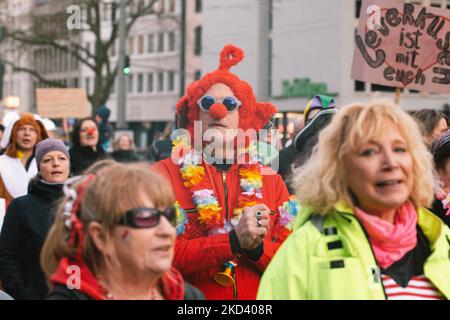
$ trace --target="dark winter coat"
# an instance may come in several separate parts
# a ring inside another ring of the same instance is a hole
[[[8,207],[0,236],[0,277],[5,291],[15,299],[44,299],[48,292],[45,276],[40,266],[40,253],[47,234],[52,224],[55,211],[62,194],[62,184],[48,184],[40,180],[31,180],[27,195],[14,199]]]
[[[57,284],[53,289],[49,295],[48,294],[47,300],[93,300],[87,295],[80,291],[67,288],[68,287],[60,284]],[[198,289],[190,285],[186,282],[184,282],[184,300],[205,300],[205,297],[202,292]]]
[[[69,149],[71,174],[76,175],[82,174],[84,170],[97,161],[109,158],[108,154],[104,152],[101,146],[98,151],[94,151],[91,147],[87,146],[75,146]]]
[[[445,214],[447,210],[443,208],[442,202],[436,198],[435,198],[431,208],[430,210],[442,220],[446,225],[450,227],[450,216]]]
[[[134,151],[130,150],[117,150],[113,152],[112,151],[111,155],[115,161],[122,163],[138,162],[140,159]]]

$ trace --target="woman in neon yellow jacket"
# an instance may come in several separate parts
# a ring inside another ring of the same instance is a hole
[[[299,200],[303,207],[294,224],[294,231],[279,249],[263,275],[258,292],[258,299],[448,299],[450,295],[450,230],[443,222],[427,209],[433,199],[434,180],[431,156],[422,140],[417,125],[411,117],[399,107],[386,101],[374,101],[367,105],[355,104],[342,109],[320,135],[318,145],[309,161],[297,171],[294,183]]]

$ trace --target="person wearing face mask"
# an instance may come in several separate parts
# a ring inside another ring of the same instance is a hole
[[[1,142],[1,147],[6,149],[4,154],[0,155],[0,201],[5,201],[5,207],[7,208],[11,200],[27,194],[27,189],[29,180],[36,175],[38,170],[34,156],[34,148],[37,143],[48,137],[48,135],[43,124],[31,113],[24,113],[13,118],[8,124]]]
[[[67,149],[61,140],[48,138],[37,144],[35,153],[36,161],[39,165],[39,173],[30,181],[28,194],[13,200],[8,208],[0,237],[0,277],[6,292],[16,299],[44,299],[49,291],[39,262],[41,248],[53,221],[54,213],[59,200],[63,194],[62,190],[63,184],[69,176],[70,168],[70,162]]]
[[[95,120],[91,118],[85,118],[78,121],[75,125],[72,134],[72,145],[69,151],[71,162],[71,171],[73,175],[77,175],[81,173],[92,164],[97,161],[108,158],[107,154],[102,147],[99,137],[99,131],[98,126]]]
[[[176,233],[176,226],[183,220],[174,204],[174,199],[170,187],[158,173],[148,169],[148,165],[130,164],[111,164],[98,171],[96,175],[76,177],[66,183],[65,190],[65,197],[43,248],[41,256],[42,267],[52,286],[51,291],[47,299],[52,300],[182,300],[203,299],[202,293],[185,282],[179,271],[172,266]],[[67,270],[78,270],[79,278],[74,283],[72,273]]]
[[[420,134],[418,126],[410,115],[389,101],[380,100],[366,104],[355,104],[345,107],[334,116],[330,123],[320,134],[317,148],[307,162],[295,172],[294,184],[302,209],[294,224],[294,231],[279,250],[263,275],[258,292],[258,299],[341,299],[387,300],[409,299],[445,300],[450,298],[450,262],[448,254],[450,249],[450,229],[428,209],[433,199],[434,180],[431,156]]]

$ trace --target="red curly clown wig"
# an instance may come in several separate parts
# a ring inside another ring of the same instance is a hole
[[[226,45],[222,50],[220,54],[220,61],[218,69],[212,72],[207,74],[201,79],[190,84],[185,95],[177,102],[177,117],[187,117],[186,121],[187,127],[192,137],[194,132],[194,121],[199,119],[199,109],[197,102],[208,90],[212,86],[219,83],[224,84],[231,88],[236,98],[240,100],[242,104],[239,110],[239,128],[246,130],[252,128],[256,130],[262,129],[276,113],[275,106],[267,102],[257,102],[252,87],[246,82],[240,79],[234,74],[229,71],[230,68],[243,60],[244,56],[243,50],[233,45]]]

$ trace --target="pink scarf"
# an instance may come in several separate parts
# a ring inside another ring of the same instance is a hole
[[[417,232],[416,228],[418,219],[416,210],[412,204],[408,202],[396,210],[394,225],[375,216],[368,214],[358,208],[355,209],[355,215],[361,222],[364,228],[368,234],[370,243],[374,252],[377,263],[381,268],[386,269],[395,262],[401,259],[404,255],[415,247],[417,243]]]

